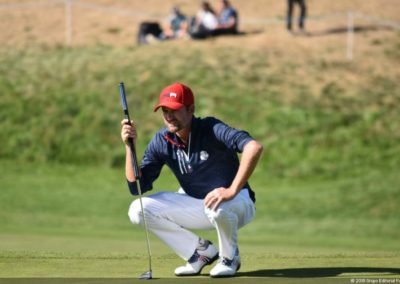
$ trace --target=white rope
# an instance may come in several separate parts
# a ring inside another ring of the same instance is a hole
[[[283,23],[284,21],[279,19],[263,18],[256,18],[248,19],[244,18],[240,20],[241,23],[248,24],[257,24],[272,25],[279,24],[279,25]]]
[[[363,19],[380,24],[380,25],[385,26],[391,27],[396,29],[400,29],[400,22],[392,21],[372,16],[366,15],[362,13],[356,12],[355,15],[355,17]]]
[[[347,42],[346,55],[348,60],[353,60],[353,52],[354,34],[354,13],[351,11],[348,12],[347,31]]]
[[[69,46],[71,45],[72,37],[72,0],[65,0],[65,37],[66,45]]]
[[[52,1],[39,2],[35,1],[37,2],[31,1],[33,2],[17,3],[0,3],[0,10],[12,10],[35,9],[44,8],[42,7],[57,5],[55,4],[59,4],[62,2],[59,0],[50,0]]]
[[[132,17],[132,16],[142,18],[158,18],[162,17],[162,16],[158,14],[154,14],[143,12],[139,12],[116,7],[114,6],[105,5],[97,4],[92,3],[78,0],[74,0],[74,4],[83,8],[92,9],[105,12],[116,14],[123,16],[127,16]]]

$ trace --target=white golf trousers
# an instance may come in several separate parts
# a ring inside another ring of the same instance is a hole
[[[204,207],[204,199],[197,199],[189,196],[181,189],[177,192],[159,192],[142,198],[142,199],[148,230],[159,238],[179,256],[185,260],[187,260],[191,257],[198,245],[199,237],[189,230],[191,229],[206,230],[216,229],[218,235],[219,249],[219,253],[220,257],[233,258],[237,245],[237,230],[250,222],[255,217],[255,207],[253,202],[250,198],[247,189],[243,189],[234,199],[221,203],[216,211]],[[143,221],[139,199],[135,199],[130,206],[128,215],[132,223],[142,225]]]

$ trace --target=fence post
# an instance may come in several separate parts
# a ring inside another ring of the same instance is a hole
[[[347,59],[349,60],[353,60],[353,53],[354,35],[354,15],[353,11],[348,11],[347,16]]]
[[[70,46],[71,45],[72,33],[72,0],[65,0],[65,42],[66,46]]]

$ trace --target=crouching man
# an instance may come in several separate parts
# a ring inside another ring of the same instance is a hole
[[[141,175],[140,182],[142,193],[151,190],[153,182],[157,179],[164,164],[170,168],[178,180],[181,187],[177,192],[158,192],[143,198],[143,205],[148,229],[188,263],[175,269],[175,275],[179,276],[198,275],[205,266],[219,260],[210,272],[210,277],[220,277],[233,276],[239,270],[241,263],[238,245],[238,230],[250,222],[255,217],[255,195],[249,185],[248,180],[256,166],[263,150],[262,145],[256,141],[245,131],[238,130],[213,117],[199,118],[194,116],[195,106],[193,93],[189,87],[180,83],[175,83],[164,88],[160,94],[158,103],[153,110],[156,111],[161,108],[165,127],[156,133],[148,145],[143,157],[140,168]],[[137,137],[135,124],[129,125],[127,120],[123,120],[121,136],[126,145],[126,175],[131,193],[138,194],[132,167],[130,150],[127,139],[132,138],[135,143]],[[133,224],[143,224],[143,219],[139,200],[134,200],[129,209],[129,217]],[[191,229],[202,230],[215,229],[218,237],[218,248],[212,243],[193,233]],[[242,153],[240,161],[237,153]]]

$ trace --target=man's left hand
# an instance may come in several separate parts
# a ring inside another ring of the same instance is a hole
[[[204,200],[205,207],[211,209],[215,211],[219,206],[222,202],[231,200],[232,199],[236,196],[236,192],[233,189],[229,188],[220,187],[215,189],[207,194]]]

